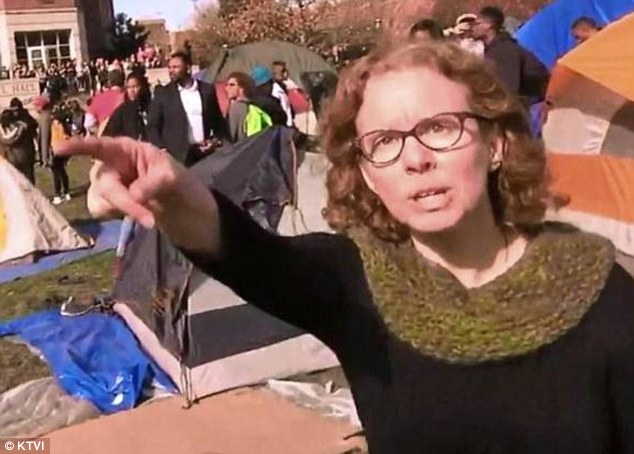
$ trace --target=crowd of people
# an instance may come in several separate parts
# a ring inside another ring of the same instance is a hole
[[[86,62],[80,63],[75,59],[57,63],[52,63],[48,66],[38,65],[31,67],[25,64],[17,64],[8,69],[4,67],[0,68],[0,80],[15,79],[25,79],[38,78],[41,92],[47,92],[51,98],[59,98],[62,94],[69,95],[76,95],[81,93],[94,94],[106,88],[108,71],[119,69],[127,73],[134,71],[140,72],[164,66],[166,62],[162,50],[147,42],[143,47],[139,48],[137,52],[124,59],[111,59],[99,58]]]
[[[548,80],[548,71],[533,55],[515,42],[506,26],[506,18],[504,13],[499,7],[486,7],[477,13],[467,13],[459,15],[453,25],[445,27],[434,19],[425,18],[413,24],[409,31],[409,37],[414,40],[423,39],[439,40],[456,43],[465,50],[492,61],[499,72],[498,74],[516,94],[520,88],[518,84],[523,77],[529,86],[523,87],[529,102],[539,98],[545,88],[544,81]],[[341,70],[371,51],[371,45],[352,45],[344,43],[335,45],[320,51],[324,58]],[[601,30],[595,19],[584,16],[578,18],[571,26],[572,34],[578,45]],[[526,70],[522,69],[522,65],[526,65]],[[518,71],[525,71],[520,75]]]
[[[71,199],[69,178],[66,169],[67,158],[63,158],[55,155],[54,150],[59,147],[61,143],[71,137],[76,137],[84,135],[83,122],[84,114],[81,104],[76,100],[65,101],[52,104],[44,98],[40,98],[34,102],[37,115],[37,121],[23,105],[19,99],[15,98],[10,101],[10,107],[4,110],[0,116],[0,152],[4,158],[21,172],[32,184],[36,185],[35,172],[35,166],[38,164],[51,168],[53,178],[55,195],[52,200],[56,206]]]
[[[167,60],[171,83],[151,89],[144,74],[146,70],[163,62],[162,54],[149,44],[124,61],[99,59],[82,65],[70,62],[64,65],[30,71],[23,66],[14,68],[14,77],[39,77],[43,95],[34,102],[38,119],[34,119],[16,98],[0,118],[0,144],[3,154],[35,185],[35,165],[49,166],[53,174],[54,188],[53,204],[60,204],[70,200],[67,160],[55,156],[55,149],[68,138],[80,136],[123,136],[146,141],[166,149],[185,166],[191,166],[214,150],[220,141],[237,142],[274,125],[293,127],[294,111],[292,97],[297,96],[298,86],[290,77],[284,61],[273,61],[270,66],[255,65],[249,73],[237,72],[230,74],[224,87],[229,104],[223,114],[212,86],[193,79],[191,55],[186,52],[176,52]],[[409,36],[411,42],[435,41],[455,43],[468,52],[493,64],[498,78],[527,107],[543,99],[549,75],[547,69],[531,54],[514,41],[504,27],[505,15],[497,7],[485,7],[477,14],[464,14],[458,17],[453,27],[444,29],[432,19],[422,19],[411,26]],[[600,29],[591,18],[581,17],[572,25],[572,33],[579,43],[591,36]],[[82,92],[92,95],[83,106],[73,95]]]
[[[193,79],[191,55],[186,52],[176,52],[167,59],[171,83],[151,89],[145,76],[146,70],[162,63],[163,55],[149,44],[124,61],[99,59],[82,65],[71,62],[31,71],[23,66],[14,68],[14,77],[39,77],[42,94],[35,102],[38,120],[34,119],[16,98],[0,118],[0,144],[3,154],[35,185],[35,164],[50,167],[54,178],[54,205],[70,200],[67,160],[56,156],[55,149],[68,138],[80,136],[123,136],[145,141],[166,149],[184,166],[191,166],[214,150],[221,141],[238,142],[274,125],[293,127],[294,107],[299,86],[290,78],[285,61],[273,61],[270,66],[255,65],[249,73],[237,72],[230,74],[224,87],[229,104],[223,114],[213,86]],[[499,80],[527,107],[543,99],[549,75],[547,70],[533,55],[518,44],[504,28],[505,15],[498,7],[484,7],[476,14],[464,14],[458,17],[453,27],[444,29],[432,19],[422,19],[411,26],[408,37],[411,42],[435,41],[456,43],[467,52],[491,63]],[[572,25],[572,34],[579,43],[586,40],[600,29],[591,18],[581,17]],[[82,92],[92,95],[83,106],[73,95]]]
[[[550,75],[548,69],[531,53],[514,40],[505,28],[505,13],[497,7],[488,6],[481,9],[478,14],[464,14],[458,17],[454,26],[444,30],[438,23],[431,19],[424,19],[413,25],[410,31],[410,38],[415,40],[426,39],[452,42],[469,52],[490,62],[495,69],[497,77],[503,82],[513,95],[521,97],[527,106],[543,100]]]
[[[94,129],[85,121],[92,118],[95,111],[100,118],[104,98],[112,100],[105,107],[107,116],[124,97],[118,91],[123,85],[124,74],[136,74],[136,80],[146,82],[145,71],[164,65],[164,58],[161,51],[148,43],[125,60],[99,58],[81,65],[74,60],[61,64],[52,64],[48,67],[29,68],[25,65],[16,65],[10,70],[0,68],[0,79],[38,78],[41,96],[33,100],[36,120],[18,98],[11,99],[9,108],[3,111],[0,118],[0,153],[35,185],[35,165],[51,168],[53,176],[54,190],[53,204],[58,205],[71,200],[69,176],[66,167],[68,159],[57,157],[54,152],[61,142],[70,138],[102,133]],[[97,98],[96,109],[90,109],[90,103]],[[85,95],[89,96],[87,105],[80,101]]]
[[[35,184],[34,167],[38,164],[52,168],[56,193],[52,200],[55,205],[70,200],[65,160],[56,158],[54,151],[60,141],[71,137],[91,135],[126,136],[144,140],[150,138],[157,144],[165,142],[167,136],[174,135],[163,122],[165,117],[175,118],[170,110],[170,95],[179,80],[197,87],[204,85],[207,97],[202,104],[211,103],[215,106],[204,127],[202,137],[198,135],[199,128],[194,127],[196,143],[184,145],[180,143],[172,149],[197,148],[183,151],[189,166],[204,156],[202,145],[213,135],[228,141],[236,141],[255,134],[272,125],[293,126],[293,113],[287,92],[290,87],[297,87],[289,78],[285,62],[273,62],[270,68],[263,66],[254,67],[251,74],[233,73],[226,84],[227,97],[231,103],[225,118],[217,105],[216,95],[211,86],[193,80],[191,59],[188,53],[180,52],[171,56],[169,69],[172,84],[158,87],[153,93],[144,74],[147,67],[136,66],[132,57],[126,62],[97,60],[84,74],[77,74],[70,63],[60,70],[54,66],[47,71],[49,76],[42,84],[42,95],[33,102],[38,120],[34,119],[17,98],[11,101],[10,108],[3,113],[0,134],[0,142],[4,147],[4,155]],[[186,117],[180,126],[179,140],[190,141],[186,131],[191,128]],[[75,94],[86,90],[93,94],[84,106]],[[93,69],[97,78],[91,77]]]
[[[505,16],[503,10],[489,6],[481,9],[478,14],[467,13],[458,17],[454,26],[444,29],[433,19],[424,19],[411,26],[409,37],[413,40],[431,40],[455,43],[468,52],[484,59],[494,68],[496,75],[514,95],[518,97],[527,109],[531,120],[532,131],[538,138],[552,106],[546,92],[551,73],[534,55],[519,44],[511,35],[505,27]],[[572,23],[570,31],[577,44],[581,44],[599,32],[601,28],[595,20],[589,17],[583,16],[578,18]]]
[[[4,153],[34,183],[34,167],[38,162],[51,168],[53,173],[55,194],[52,201],[56,205],[70,200],[68,174],[66,170],[67,158],[58,157],[56,150],[66,139],[79,136],[128,137],[135,140],[148,141],[159,147],[169,149],[175,159],[189,167],[205,157],[223,142],[235,142],[256,134],[269,127],[276,125],[292,127],[294,114],[288,95],[289,90],[297,85],[290,79],[285,63],[281,61],[272,62],[271,66],[255,66],[250,73],[232,73],[226,82],[225,89],[229,105],[224,114],[220,107],[214,86],[194,79],[192,75],[192,62],[189,53],[177,52],[170,56],[168,68],[171,83],[151,88],[143,72],[112,65],[107,71],[103,89],[96,92],[84,106],[71,97],[66,100],[43,96],[34,102],[38,113],[39,125],[23,110],[24,115],[32,120],[27,141],[31,148],[19,150],[17,144],[13,146],[12,153]],[[127,220],[122,230],[122,239],[117,254],[118,259],[123,256],[132,228]],[[27,162],[21,164],[12,155],[28,156]]]

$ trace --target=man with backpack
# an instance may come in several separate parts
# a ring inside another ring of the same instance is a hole
[[[284,112],[276,99],[269,95],[259,93],[254,81],[249,75],[241,72],[233,72],[229,77],[225,87],[230,104],[227,114],[227,120],[231,142],[237,142],[245,138],[253,136],[274,125],[284,125],[286,118]]]
[[[293,126],[293,117],[289,99],[285,91],[275,80],[272,72],[268,67],[259,65],[253,68],[251,75],[256,87],[256,97],[261,104],[260,107],[272,116],[273,123],[277,125]]]

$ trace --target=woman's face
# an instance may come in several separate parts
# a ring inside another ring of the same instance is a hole
[[[239,98],[240,98],[241,93],[241,89],[238,82],[236,78],[230,78],[227,82],[226,86],[226,90],[228,98],[231,100],[235,100]]]
[[[132,101],[136,101],[138,99],[140,91],[141,88],[139,83],[136,78],[132,78],[127,80],[126,85],[126,91],[128,99]]]
[[[408,226],[413,233],[427,234],[443,232],[464,226],[470,222],[478,222],[493,214],[487,192],[487,179],[492,160],[501,154],[501,140],[487,139],[482,136],[477,120],[470,118],[464,120],[464,128],[460,140],[452,147],[445,151],[433,151],[420,143],[413,137],[407,137],[399,158],[389,165],[379,166],[361,158],[361,170],[367,184],[378,196],[392,215],[400,222]],[[389,72],[371,77],[366,86],[363,103],[356,119],[356,125],[359,136],[377,130],[409,131],[423,120],[442,113],[461,112],[470,112],[467,87],[448,79],[434,70],[418,67]],[[444,134],[442,124],[428,128],[427,134]]]

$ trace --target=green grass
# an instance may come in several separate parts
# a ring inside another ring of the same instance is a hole
[[[53,271],[0,286],[0,322],[24,316],[44,309],[58,308],[61,302],[71,296],[78,300],[91,300],[96,297],[109,295],[113,284],[112,269],[113,253],[105,253],[87,259],[72,263]],[[27,381],[49,375],[48,367],[25,347],[6,340],[0,340],[0,393]]]
[[[0,322],[27,315],[48,308],[59,307],[60,302],[71,296],[78,300],[91,300],[95,297],[108,295],[113,285],[112,267],[113,253],[104,253],[39,275],[0,285]],[[20,384],[35,379],[50,375],[48,367],[25,347],[6,340],[0,340],[0,393]],[[57,208],[71,223],[84,222],[91,218],[86,208],[86,193],[90,160],[83,158],[74,158],[69,164],[71,192],[74,196],[70,202],[61,205]],[[37,186],[47,197],[52,197],[54,192],[50,169],[39,168],[36,175]]]

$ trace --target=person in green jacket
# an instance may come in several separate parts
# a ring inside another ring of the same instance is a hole
[[[230,132],[230,140],[234,143],[257,134],[274,124],[270,115],[256,104],[253,100],[255,95],[255,85],[253,79],[247,74],[240,72],[233,72],[229,77],[226,86],[227,95],[230,101],[230,105],[227,116],[227,120]]]

